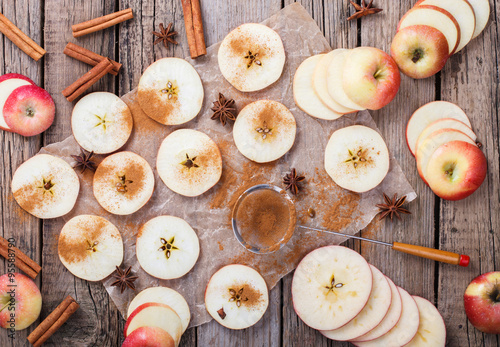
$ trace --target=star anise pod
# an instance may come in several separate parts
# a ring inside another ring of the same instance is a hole
[[[305,176],[301,176],[296,173],[296,169],[292,168],[290,173],[286,174],[283,179],[283,183],[285,186],[285,190],[290,190],[291,194],[297,195],[299,191],[299,183],[305,180]]]
[[[361,5],[359,5],[350,0],[350,2],[354,7],[356,11],[353,15],[348,18],[348,20],[357,19],[368,15],[377,13],[382,11],[382,9],[376,8],[371,8],[373,0],[370,0],[370,1],[367,6],[365,0],[362,0]]]
[[[94,153],[95,152],[88,152],[82,149],[81,150],[81,154],[79,155],[71,155],[71,156],[76,162],[74,168],[81,168],[81,173],[82,173],[87,169],[88,169],[95,172],[96,168],[96,165],[91,159]]]
[[[400,214],[411,214],[411,212],[405,208],[401,207],[406,201],[406,196],[401,197],[397,199],[397,194],[395,194],[392,200],[384,193],[383,196],[386,204],[378,204],[375,206],[380,208],[380,215],[379,220],[381,220],[388,216],[389,216],[392,222],[394,214],[398,219],[401,219]]]
[[[157,43],[163,42],[165,48],[168,48],[168,43],[171,43],[176,45],[179,43],[173,39],[173,36],[177,35],[177,31],[171,31],[173,26],[173,23],[168,24],[167,28],[165,29],[163,25],[163,23],[159,23],[160,32],[153,31],[152,33],[158,38],[154,41],[154,45],[159,44]]]
[[[120,288],[120,293],[123,293],[124,291],[127,287],[133,290],[135,290],[135,286],[133,282],[138,278],[137,276],[133,276],[131,272],[131,268],[130,266],[127,270],[123,271],[117,266],[116,267],[116,274],[113,274],[113,278],[115,278],[115,281],[110,285],[112,286],[116,286]]]
[[[235,121],[236,117],[234,113],[237,110],[234,106],[234,100],[232,99],[227,100],[222,93],[220,93],[217,101],[213,102],[213,106],[211,109],[214,113],[211,118],[211,119],[215,120],[219,119],[224,127],[228,120]]]

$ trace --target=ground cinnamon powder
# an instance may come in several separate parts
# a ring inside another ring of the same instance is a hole
[[[242,288],[241,294],[239,295],[241,306],[245,306],[249,308],[254,308],[259,306],[262,302],[262,293],[254,288],[255,287],[248,283],[244,283],[242,284],[238,284],[231,287],[230,289],[234,290],[237,294]],[[229,293],[229,298],[231,298],[231,294]]]
[[[125,197],[131,200],[137,197],[138,194],[143,190],[145,185],[146,169],[142,164],[129,160],[120,167],[117,165],[112,165],[104,161],[98,167],[94,175],[94,182],[101,182],[110,184],[114,186],[118,189],[117,184],[123,183],[120,177],[125,176],[125,191],[122,191]]]

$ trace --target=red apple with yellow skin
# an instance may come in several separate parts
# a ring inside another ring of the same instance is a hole
[[[470,283],[465,292],[464,297],[464,305],[466,314],[470,322],[479,330],[485,333],[496,334],[500,334],[500,271],[496,271],[483,274],[477,277]]]
[[[164,330],[160,328],[147,326],[148,327],[141,327],[135,330],[129,335],[127,337],[123,343],[121,347],[175,347],[175,342],[171,335]]]

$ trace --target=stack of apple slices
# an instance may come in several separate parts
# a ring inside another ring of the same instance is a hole
[[[484,29],[489,19],[490,7],[488,0],[420,0],[401,19],[391,46],[391,54],[403,73],[413,78],[424,78],[432,76],[443,68],[447,60],[451,55],[460,51],[474,38],[478,36]]]
[[[427,300],[410,294],[396,285],[378,269],[368,263],[359,253],[342,246],[326,246],[313,251],[304,257],[295,271],[292,283],[292,298],[295,311],[305,324],[320,331],[324,336],[337,341],[349,341],[358,346],[366,347],[377,346],[391,347],[404,346],[444,346],[446,341],[446,331],[444,321],[435,306]]]
[[[336,49],[326,54],[321,54],[310,57],[301,63],[295,74],[293,84],[293,92],[296,105],[309,115],[320,119],[333,120],[339,118],[343,115],[367,109],[376,110],[388,104],[395,96],[400,86],[400,76],[398,68],[393,59],[386,53],[376,48],[370,47],[360,47],[353,49]]]
[[[435,101],[422,106],[413,113],[407,125],[406,136],[408,147],[416,159],[418,172],[423,181],[440,197],[447,200],[460,200],[472,194],[482,183],[486,177],[487,163],[485,156],[476,144],[476,136],[471,127],[470,120],[463,110],[453,103],[442,101]]]

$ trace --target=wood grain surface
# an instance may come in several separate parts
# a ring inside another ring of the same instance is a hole
[[[372,263],[412,294],[427,298],[435,304],[445,319],[448,346],[500,346],[500,336],[481,334],[468,322],[463,309],[463,293],[469,281],[483,272],[500,270],[500,217],[499,72],[499,30],[496,24],[500,11],[494,0],[490,0],[491,12],[490,22],[483,33],[459,53],[451,57],[442,72],[426,80],[414,80],[403,75],[400,91],[392,103],[372,114],[388,145],[418,195],[417,199],[408,206],[414,215],[395,222],[373,222],[361,235],[388,241],[399,241],[471,255],[471,265],[467,268],[441,264],[392,251],[388,248],[356,242],[345,243],[360,252]],[[62,140],[71,134],[70,117],[74,103],[68,103],[61,94],[62,90],[91,67],[66,56],[62,52],[67,42],[73,42],[122,63],[123,67],[118,77],[108,75],[92,87],[90,91],[107,91],[122,95],[136,87],[143,70],[156,59],[169,56],[185,57],[189,55],[180,0],[0,0],[0,11],[29,36],[47,50],[45,57],[38,62],[32,60],[4,37],[0,35],[0,74],[15,72],[24,74],[49,91],[56,103],[57,113],[54,125],[41,136],[26,138],[0,130],[0,194],[2,233],[5,238],[16,237],[18,248],[43,265],[42,273],[36,280],[43,294],[42,320],[70,293],[82,307],[44,346],[121,346],[124,321],[101,284],[80,280],[69,273],[60,262],[57,253],[57,240],[46,236],[50,230],[60,230],[63,222],[59,219],[42,222],[26,213],[14,202],[10,189],[12,174],[21,163],[35,154],[42,146]],[[407,148],[404,134],[407,120],[415,109],[431,100],[446,100],[459,104],[468,114],[488,161],[488,177],[477,193],[462,201],[450,202],[437,198],[418,176],[414,159]],[[330,341],[303,323],[294,312],[290,292],[292,275],[288,275],[270,292],[270,306],[263,319],[253,327],[242,331],[230,331],[213,322],[188,330],[182,338],[181,346],[349,346],[349,343]],[[345,19],[354,12],[347,0],[300,0],[316,22],[333,48],[352,48],[358,46],[373,46],[388,52],[399,19],[417,0],[375,0],[375,5],[384,11],[378,14],[349,22]],[[261,22],[293,0],[201,0],[207,47],[221,40],[230,30],[245,22]],[[133,9],[135,18],[117,26],[76,39],[71,35],[71,25],[129,7]],[[162,45],[153,46],[152,30],[157,30],[159,23],[173,23],[179,45],[166,48]],[[37,324],[9,339],[5,330],[0,331],[0,346],[29,346],[26,337]],[[6,272],[6,263],[1,263],[1,274]]]

